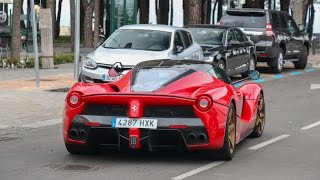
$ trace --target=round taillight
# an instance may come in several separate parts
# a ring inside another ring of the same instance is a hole
[[[202,110],[200,111],[205,111],[209,110],[212,106],[212,101],[210,97],[206,96],[200,96],[197,101],[197,105],[198,109]]]
[[[68,100],[67,98],[67,104],[68,102],[69,106],[74,107],[74,108],[80,106],[82,102],[81,101],[81,95],[77,93],[71,93],[69,96]]]

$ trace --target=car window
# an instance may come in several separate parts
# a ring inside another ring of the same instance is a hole
[[[241,31],[237,29],[234,29],[234,34],[236,38],[239,42],[245,42],[245,40],[243,36]]]
[[[275,30],[276,29],[280,28],[280,20],[277,13],[271,13],[271,17],[272,21],[271,20],[272,24],[272,26]]]
[[[192,36],[190,32],[187,32],[191,45],[193,44],[193,40]]]
[[[129,29],[120,29],[110,36],[106,42],[103,46],[106,48],[117,49],[132,49],[137,50],[158,51],[162,51],[168,49],[170,46],[171,37],[171,33],[162,31],[151,30]]]
[[[298,30],[297,26],[295,22],[291,16],[287,16],[288,21],[287,22],[289,31],[292,32],[298,32]]]
[[[232,83],[231,82],[230,78],[228,76],[225,71],[220,68],[221,67],[216,66],[214,67],[207,72],[208,74],[213,76],[214,77],[223,81],[228,84]]]
[[[191,44],[189,37],[186,31],[181,31],[182,37],[185,43],[185,48],[188,48]]]
[[[287,20],[286,22],[285,14],[279,14],[280,24],[280,28],[287,29],[288,27]]]
[[[227,33],[227,42],[231,42],[232,40],[236,40],[234,39],[233,30],[229,30]]]
[[[175,47],[179,46],[184,47],[182,39],[180,33],[176,32],[174,38],[174,45]]]
[[[266,16],[264,12],[258,12],[238,11],[227,11],[223,16],[220,21],[221,26],[222,25],[231,26],[243,27],[256,28],[264,28],[266,25]]]

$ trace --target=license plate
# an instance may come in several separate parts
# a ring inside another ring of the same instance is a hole
[[[156,129],[157,127],[157,119],[140,119],[122,118],[112,118],[112,127],[119,128],[134,128],[151,129]]]
[[[111,77],[107,75],[103,75],[102,78],[102,80],[107,81],[113,81],[111,82],[116,81],[117,81],[121,79],[122,77],[122,75],[113,77]]]

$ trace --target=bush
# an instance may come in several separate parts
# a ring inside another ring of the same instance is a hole
[[[4,58],[0,60],[0,68],[34,68],[35,64],[35,61],[33,56],[25,56],[24,58],[19,61],[18,59],[8,58]],[[69,63],[73,63],[74,61],[74,55],[72,54],[55,54],[54,57],[54,63],[55,65]],[[39,64],[40,68],[42,64],[42,59],[43,58],[39,57]]]

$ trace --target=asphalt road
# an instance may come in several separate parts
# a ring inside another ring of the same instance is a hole
[[[60,125],[46,127],[20,131],[0,136],[0,180],[13,179],[100,179],[136,180],[147,179],[219,179],[225,180],[242,179],[246,180],[251,179],[285,179],[320,179],[320,140],[320,107],[320,89],[310,90],[311,84],[320,84],[320,70],[303,72],[302,74],[292,73],[281,78],[266,78],[262,84],[265,92],[267,112],[267,120],[264,134],[261,138],[255,139],[248,138],[238,145],[233,161],[223,162],[203,159],[196,153],[190,154],[162,153],[158,154],[146,153],[107,153],[91,156],[84,156],[70,155],[65,149],[62,138],[62,131]],[[274,76],[270,74],[264,77]]]

